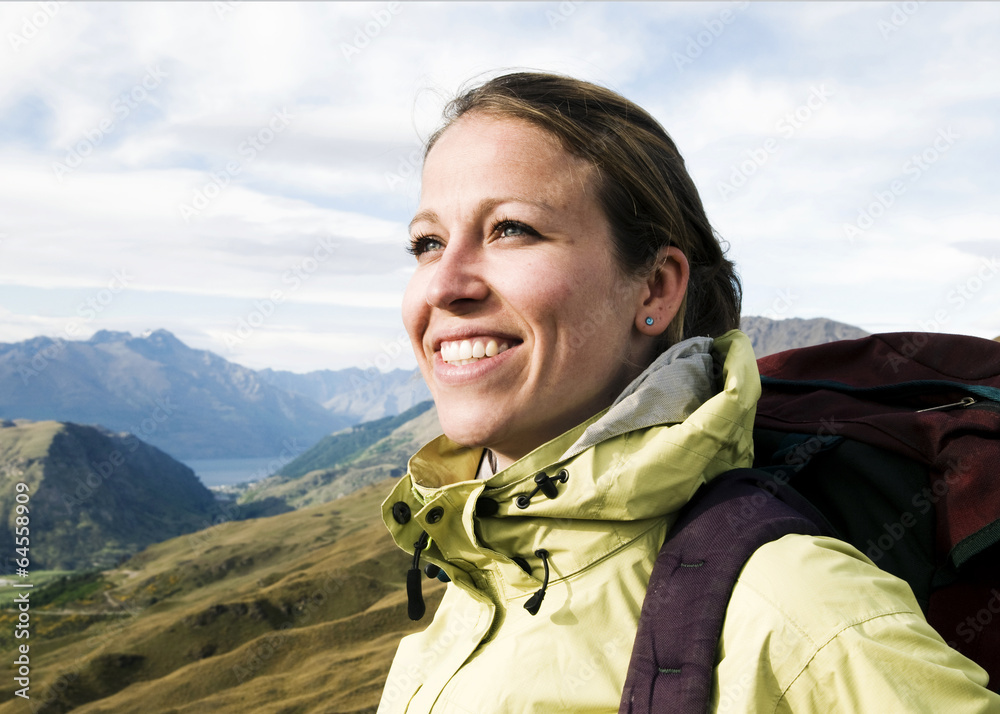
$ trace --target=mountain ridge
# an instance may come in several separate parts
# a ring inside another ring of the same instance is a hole
[[[116,433],[94,426],[49,421],[31,422],[22,420],[0,422],[0,513],[9,514],[0,525],[0,553],[15,553],[15,497],[18,483],[27,488],[30,529],[30,560],[33,569],[56,570],[107,567],[151,544],[208,526],[220,508],[214,496],[205,488],[189,468],[131,434]]]
[[[231,363],[211,352],[191,349],[166,330],[157,330],[144,337],[135,338],[128,333],[98,332],[88,341],[72,341],[42,337],[15,344],[0,344],[0,417],[99,424],[115,431],[129,431],[179,458],[205,458],[270,456],[280,453],[283,440],[295,437],[311,441],[353,422],[300,395],[289,393],[267,384],[254,370]]]

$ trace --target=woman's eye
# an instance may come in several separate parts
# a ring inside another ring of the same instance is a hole
[[[508,220],[502,220],[495,225],[493,232],[499,237],[503,238],[527,235],[536,236],[537,234],[532,228],[520,222]]]
[[[439,250],[443,248],[442,243],[436,238],[432,236],[416,236],[411,239],[410,245],[407,248],[407,252],[414,256],[419,257],[427,252]]]

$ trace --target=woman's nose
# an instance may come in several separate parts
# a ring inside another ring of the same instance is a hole
[[[489,293],[488,283],[484,274],[484,264],[482,252],[475,247],[464,245],[460,240],[453,240],[443,250],[434,267],[434,273],[427,286],[426,301],[433,307],[454,312],[467,311],[486,298]]]

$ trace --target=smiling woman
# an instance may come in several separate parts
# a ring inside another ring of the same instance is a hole
[[[750,342],[739,330],[740,285],[713,232],[676,146],[651,116],[613,91],[554,75],[520,73],[496,78],[454,100],[426,151],[420,205],[411,225],[411,250],[418,264],[404,298],[404,321],[423,375],[433,394],[444,434],[418,452],[383,507],[384,520],[399,545],[415,555],[407,584],[411,618],[423,616],[420,563],[449,582],[443,602],[426,630],[402,640],[383,694],[379,712],[611,712],[619,708],[642,603],[657,553],[678,512],[702,484],[730,469],[751,465],[753,417],[760,386]],[[881,572],[851,547],[822,537],[791,535],[763,546],[748,561],[732,595],[718,646],[711,711],[913,711],[912,681],[936,681],[934,692],[920,692],[921,711],[989,711],[983,671],[947,647],[927,624],[906,584]]]
[[[652,361],[656,334],[663,332],[680,305],[687,279],[687,262],[680,250],[668,249],[661,264],[645,279],[627,277],[616,263],[609,223],[596,199],[596,171],[591,164],[566,152],[555,137],[526,121],[472,113],[461,117],[435,144],[424,167],[421,208],[411,227],[418,266],[405,297],[404,319],[423,373],[432,390],[445,433],[460,443],[487,446],[503,468],[604,408]]]

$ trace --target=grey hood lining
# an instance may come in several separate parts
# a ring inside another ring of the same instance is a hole
[[[625,433],[657,425],[680,423],[719,391],[714,375],[718,372],[712,352],[713,339],[709,337],[693,337],[674,345],[657,357],[649,367],[627,386],[604,415],[588,427],[576,442],[563,455],[559,461],[568,460],[596,444]]]

